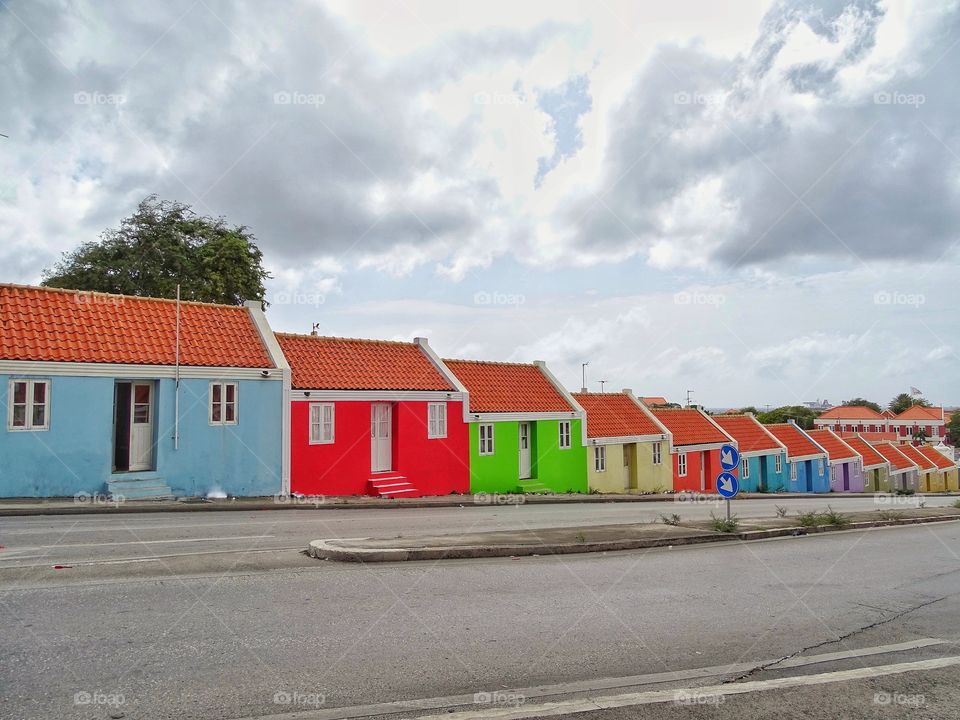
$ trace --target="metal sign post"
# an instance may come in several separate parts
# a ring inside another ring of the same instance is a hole
[[[739,491],[739,480],[731,471],[740,465],[740,454],[736,447],[729,445],[723,445],[720,451],[720,461],[723,471],[716,478],[716,490],[726,501],[726,518],[729,522],[731,516],[730,499],[736,496]]]

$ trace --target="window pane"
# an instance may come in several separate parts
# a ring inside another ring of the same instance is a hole
[[[13,403],[25,403],[27,395],[27,382],[15,382],[13,388]]]
[[[134,406],[134,413],[133,422],[137,424],[145,424],[149,422],[149,405],[143,404],[138,404]]]
[[[221,422],[221,406],[219,402],[215,401],[212,407],[212,412],[211,416],[213,422]]]
[[[46,393],[46,387],[47,387],[45,382],[36,382],[34,385],[34,390],[33,395],[34,403],[38,403],[42,404],[45,403]]]
[[[33,412],[32,425],[35,427],[41,427],[45,426],[45,405],[41,404],[38,404],[33,406]]]
[[[13,427],[26,427],[26,405],[14,405],[13,410]]]
[[[220,384],[214,384],[212,387],[212,399],[214,403],[219,403],[221,399],[222,387]]]
[[[236,410],[235,403],[229,402],[225,404],[225,422],[235,422],[236,418]]]
[[[150,385],[135,385],[135,398],[134,403],[143,404],[149,403],[150,397]]]
[[[236,394],[236,385],[232,384],[228,384],[225,386],[226,394],[226,398],[227,402],[235,402]]]

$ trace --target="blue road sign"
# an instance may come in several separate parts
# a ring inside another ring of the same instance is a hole
[[[718,493],[724,498],[729,499],[734,497],[738,494],[739,488],[738,478],[729,472],[721,472],[716,479],[716,488]]]
[[[720,451],[720,462],[723,470],[728,471],[737,468],[740,462],[740,453],[733,445],[723,445]]]

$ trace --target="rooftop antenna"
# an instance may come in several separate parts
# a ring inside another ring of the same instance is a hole
[[[686,400],[686,405],[687,407],[691,407],[692,401],[692,395],[694,391],[688,389],[686,392],[687,395]]]
[[[602,395],[604,392],[604,384],[610,381],[606,380],[599,380],[600,387],[600,391]]]
[[[318,336],[318,331],[320,327],[320,323],[318,323],[314,322],[313,324],[312,322],[312,328],[310,334],[312,336]]]
[[[581,392],[585,393],[589,392],[588,391],[586,379],[586,368],[589,364],[589,361],[581,363],[582,375],[582,381]]]

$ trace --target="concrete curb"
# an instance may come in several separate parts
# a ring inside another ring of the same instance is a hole
[[[864,530],[874,528],[943,522],[960,521],[960,516],[932,516],[926,517],[850,523],[842,527],[827,525],[808,527],[799,526],[725,534],[711,534],[656,538],[640,538],[611,541],[533,545],[481,545],[411,548],[365,548],[349,545],[351,539],[314,540],[308,544],[307,553],[313,558],[349,562],[392,562],[430,560],[573,554],[693,545],[734,541],[751,541],[785,537],[797,537],[844,530]],[[356,538],[352,541],[361,541],[369,538]]]
[[[288,502],[276,502],[257,499],[232,501],[226,500],[189,502],[177,501],[128,501],[115,504],[106,501],[99,503],[75,503],[73,498],[52,499],[39,503],[35,500],[25,500],[22,508],[15,502],[0,503],[0,517],[56,515],[87,515],[137,513],[165,513],[231,511],[265,511],[282,510],[291,511],[375,509],[410,509],[464,507],[492,507],[514,504],[650,503],[655,502],[702,502],[702,498],[720,501],[720,496],[706,494],[684,501],[678,499],[679,494],[639,495],[556,495],[552,496],[509,494],[502,494],[502,498],[524,498],[520,503],[504,501],[476,502],[473,495],[446,496],[437,500],[411,499],[389,499],[362,501],[351,498],[333,497],[320,501],[296,498]],[[848,498],[873,497],[876,493],[742,493],[738,499],[801,499],[824,498],[841,501]],[[953,497],[957,493],[930,493],[915,497]],[[887,494],[878,494],[884,497],[895,497]]]

